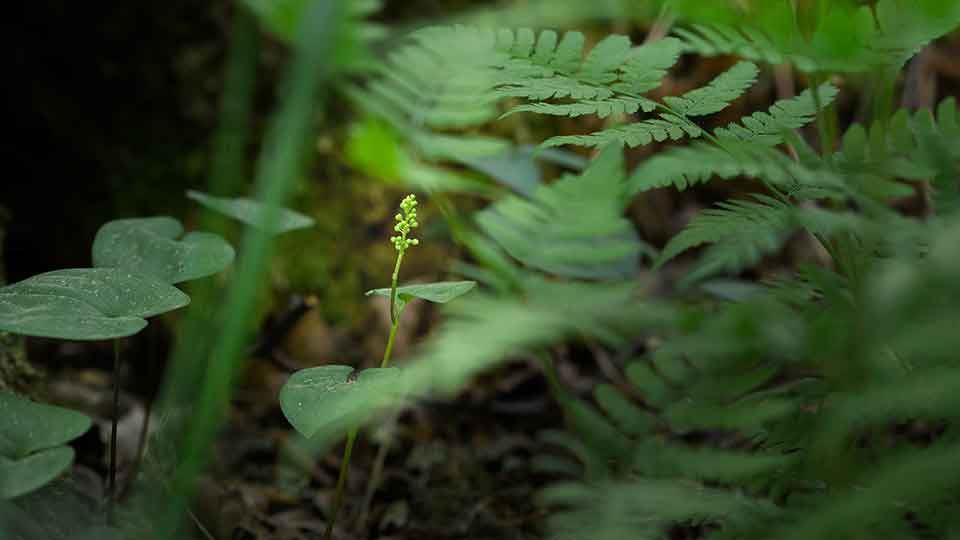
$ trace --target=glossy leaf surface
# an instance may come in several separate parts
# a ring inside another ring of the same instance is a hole
[[[92,253],[94,266],[119,268],[137,275],[148,275],[167,283],[178,283],[211,275],[223,270],[233,261],[235,254],[233,248],[220,236],[206,232],[191,232],[179,239],[183,232],[183,228],[179,221],[169,216],[123,219],[111,221],[102,226],[95,237]]]
[[[369,414],[375,411],[379,402],[393,396],[397,389],[395,384],[399,374],[398,368],[374,368],[355,373],[353,367],[341,365],[328,365],[298,371],[291,376],[281,390],[280,399],[282,409],[288,420],[298,432],[309,438],[321,433],[326,435],[347,430],[363,422]]]
[[[111,268],[59,270],[38,275],[0,289],[0,330],[30,336],[77,340],[101,340],[127,336],[137,333],[147,325],[145,318],[183,307],[189,303],[189,297],[175,287],[147,277],[138,277],[122,270]]]

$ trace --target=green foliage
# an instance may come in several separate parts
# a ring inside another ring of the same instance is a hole
[[[116,219],[101,226],[95,237],[92,249],[94,266],[122,269],[136,275],[150,276],[166,283],[178,283],[208,276],[220,272],[232,262],[235,256],[233,248],[220,236],[206,232],[192,232],[177,240],[183,233],[183,228],[179,221],[170,217]]]
[[[759,178],[771,193],[725,201],[699,215],[664,247],[655,267],[700,244],[709,245],[680,283],[688,284],[720,271],[735,272],[753,265],[761,255],[775,252],[790,234],[803,229],[824,246],[834,262],[833,268],[807,267],[723,301],[688,305],[661,338],[663,343],[623,367],[629,386],[598,386],[594,402],[574,401],[563,404],[574,438],[550,435],[544,440],[568,449],[581,464],[557,466],[555,458],[540,461],[569,479],[545,490],[544,503],[556,511],[549,523],[558,537],[574,537],[589,529],[593,538],[661,538],[669,529],[695,527],[708,538],[818,538],[826,536],[912,538],[910,522],[935,534],[956,528],[956,501],[947,494],[960,485],[951,460],[958,446],[952,427],[960,412],[954,397],[960,389],[956,368],[953,302],[960,290],[952,276],[960,264],[956,238],[960,224],[949,193],[960,169],[954,150],[942,142],[954,130],[955,106],[952,100],[939,105],[938,112],[899,113],[888,123],[848,129],[839,152],[819,158],[795,136],[784,137],[797,149],[797,161],[758,141],[725,139],[672,150],[648,160],[635,172],[633,188],[650,188],[658,182],[686,187],[690,183],[745,174]],[[924,222],[898,215],[885,205],[907,179],[940,185],[936,217]],[[904,427],[925,432],[928,442],[919,442],[903,432]],[[754,156],[735,164],[729,156]],[[683,165],[699,155],[700,163]]]
[[[212,210],[235,219],[253,227],[261,229],[271,234],[281,234],[295,230],[309,227],[314,224],[314,220],[310,217],[286,208],[276,209],[272,216],[267,207],[258,201],[240,197],[233,198],[217,197],[193,190],[187,190],[187,197]]]
[[[684,52],[706,56],[735,55],[751,60],[777,64],[788,62],[806,72],[832,71],[859,72],[877,69],[897,69],[924,45],[956,28],[960,21],[960,7],[954,2],[923,0],[916,2],[903,2],[896,0],[879,0],[875,2],[858,2],[851,0],[805,2],[797,8],[789,2],[772,2],[754,3],[749,8],[729,2],[721,9],[722,13],[707,14],[693,1],[677,10],[690,22],[689,27],[676,28],[673,35],[682,40]]]
[[[0,304],[4,308],[0,315],[0,329],[18,334],[62,339],[95,340],[123,337],[137,333],[147,325],[145,318],[183,307],[189,303],[189,297],[174,287],[147,277],[138,277],[126,271],[112,268],[58,270],[38,275],[0,289]]]
[[[74,451],[66,443],[80,436],[91,427],[90,417],[66,409],[29,401],[8,392],[0,392],[0,454],[0,500],[22,496],[43,486],[62,474],[73,463]]]
[[[382,25],[365,20],[380,10],[382,6],[381,0],[352,0],[345,3],[348,13],[345,21],[338,28],[334,58],[337,68],[349,72],[361,72],[369,70],[374,60],[368,49],[372,42],[385,38],[388,32]],[[309,0],[244,0],[240,3],[256,15],[265,29],[281,40],[289,44],[295,44],[298,40],[298,35],[305,30],[299,26],[303,20],[308,19],[306,12],[311,5]]]
[[[783,142],[783,133],[788,130],[800,128],[810,123],[815,118],[818,100],[821,107],[826,107],[833,102],[838,92],[837,88],[828,83],[823,83],[815,92],[811,89],[807,89],[795,97],[778,101],[772,105],[767,112],[758,112],[742,118],[737,122],[731,123],[724,128],[717,128],[713,133],[719,140],[730,139],[746,142],[757,142],[773,146]]]
[[[477,286],[475,281],[455,281],[453,282],[439,282],[401,286],[396,288],[397,299],[401,310],[405,304],[417,298],[436,303],[447,303],[473,290]],[[365,292],[366,296],[375,296],[390,297],[392,288],[380,288]]]
[[[547,186],[540,186],[530,199],[514,196],[506,197],[479,214],[476,219],[480,227],[510,255],[530,267],[563,276],[595,279],[631,276],[636,271],[641,253],[650,253],[650,248],[640,240],[635,230],[623,214],[626,203],[624,184],[623,153],[619,146],[610,146],[581,175],[564,177]]]
[[[717,209],[703,211],[695,217],[683,231],[671,239],[653,265],[658,267],[682,252],[704,243],[714,244],[714,248],[703,255],[697,269],[693,271],[694,275],[704,274],[719,270],[735,271],[756,262],[763,255],[779,248],[789,224],[790,206],[770,197],[755,194],[753,200],[720,202]]]
[[[282,388],[279,398],[283,413],[294,428],[306,437],[332,437],[343,433],[361,424],[377,411],[376,401],[389,402],[394,392],[398,391],[396,385],[398,368],[371,368],[355,373],[352,367],[340,365],[327,365],[298,371],[289,378]]]

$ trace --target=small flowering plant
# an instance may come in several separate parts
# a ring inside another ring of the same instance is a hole
[[[477,284],[472,281],[440,282],[402,286],[398,286],[400,270],[404,257],[409,249],[418,245],[420,240],[411,236],[419,226],[417,211],[418,201],[414,195],[407,195],[400,204],[400,211],[394,217],[394,235],[389,239],[396,249],[397,255],[389,288],[376,289],[366,292],[367,296],[384,296],[390,299],[391,328],[380,366],[358,372],[348,365],[326,365],[298,371],[289,378],[280,393],[280,401],[283,412],[293,427],[306,438],[326,437],[347,432],[347,437],[338,482],[325,538],[331,539],[335,519],[341,505],[353,446],[359,427],[377,407],[373,403],[376,397],[371,395],[385,379],[391,379],[400,375],[396,368],[389,367],[394,343],[402,311],[409,302],[417,298],[437,303],[446,303],[472,290]]]

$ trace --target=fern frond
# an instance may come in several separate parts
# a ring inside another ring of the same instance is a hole
[[[542,146],[549,147],[569,144],[595,147],[618,143],[634,147],[667,140],[678,140],[686,136],[696,138],[703,134],[702,129],[692,122],[688,117],[712,114],[725,108],[755,82],[758,71],[756,65],[749,62],[740,62],[714,79],[707,85],[676,97],[667,96],[662,99],[669,107],[668,112],[659,114],[659,118],[649,119],[610,128],[585,135],[563,136],[552,137],[544,142]],[[569,113],[571,106],[554,110]],[[637,103],[642,109],[644,103]]]
[[[760,32],[747,27],[742,30],[722,24],[712,25],[694,24],[688,29],[678,27],[673,30],[673,34],[683,40],[684,51],[704,56],[735,55],[749,60],[766,62],[774,65],[784,63],[787,59],[776,50],[776,46]]]
[[[596,114],[605,117],[613,113],[631,114],[641,110],[648,112],[656,108],[656,103],[640,95],[659,86],[668,68],[676,62],[680,52],[679,41],[670,38],[639,47],[632,47],[628,37],[615,35],[607,37],[595,46],[581,63],[579,57],[583,42],[582,34],[571,32],[566,35],[554,55],[552,46],[556,43],[556,33],[545,31],[540,34],[532,61],[538,65],[549,66],[548,70],[530,69],[526,57],[531,49],[526,47],[519,51],[511,49],[515,56],[503,69],[499,76],[500,84],[496,93],[502,97],[521,97],[534,102],[513,107],[504,116],[520,112],[534,112],[553,115],[574,116]],[[570,103],[544,103],[545,99],[570,98]]]
[[[753,177],[793,192],[803,188],[807,189],[816,188],[825,192],[816,194],[822,196],[841,189],[843,181],[827,169],[812,169],[797,163],[781,152],[766,145],[753,142],[724,141],[723,147],[701,141],[684,147],[671,148],[644,161],[634,170],[627,182],[627,191],[631,195],[641,191],[671,186],[682,190],[698,183],[703,183],[715,176],[726,179],[742,176]]]
[[[632,402],[617,388],[608,384],[600,384],[594,390],[594,397],[600,407],[617,425],[619,429],[629,436],[635,437],[648,434],[652,431],[656,421],[653,415]]]
[[[634,482],[593,486],[576,483],[555,484],[541,492],[540,497],[547,506],[566,510],[550,517],[548,522],[554,537],[573,540],[585,538],[582,531],[590,531],[589,538],[593,540],[621,540],[627,538],[642,540],[658,540],[665,537],[668,528],[672,523],[685,522],[714,524],[747,514],[765,514],[771,521],[780,511],[773,504],[724,489],[712,488],[672,479],[666,480],[649,479]]]
[[[714,79],[704,87],[698,88],[678,97],[667,96],[663,98],[665,103],[676,113],[687,116],[699,116],[711,114],[721,111],[733,101],[739,97],[755,82],[759,71],[756,65],[751,62],[741,61]]]
[[[666,38],[635,48],[621,68],[620,82],[611,85],[615,91],[634,96],[645,93],[660,86],[668,69],[675,65],[682,51],[680,42],[673,38]]]
[[[521,112],[531,112],[549,115],[575,117],[585,115],[596,115],[602,118],[619,114],[633,114],[639,111],[650,112],[656,108],[656,102],[642,97],[615,96],[604,99],[591,100],[582,99],[572,103],[534,103],[515,106],[500,118]]]
[[[950,97],[941,102],[936,111],[936,118],[930,110],[919,111],[915,116],[912,123],[913,131],[917,141],[918,152],[923,161],[936,172],[932,179],[934,205],[940,215],[946,215],[960,211],[960,143],[960,127],[957,120],[957,104],[955,98]]]
[[[718,208],[706,210],[697,215],[686,228],[670,240],[654,263],[655,269],[683,252],[702,244],[716,244],[707,251],[687,280],[700,278],[718,271],[737,271],[755,262],[763,255],[779,249],[792,223],[791,207],[771,197],[755,194],[752,200],[738,200],[719,203]]]
[[[898,110],[886,125],[874,125],[867,129],[855,123],[843,135],[841,149],[824,160],[824,164],[847,177],[847,183],[856,194],[883,203],[894,198],[913,195],[913,189],[900,180],[929,180],[933,191],[933,201],[938,213],[951,213],[960,208],[960,153],[955,142],[960,133],[957,121],[957,108],[955,99],[949,98],[939,104],[935,113],[926,108],[913,114],[906,110]]]
[[[693,480],[732,483],[743,483],[759,477],[763,477],[787,466],[791,456],[778,455],[774,453],[753,453],[705,448],[694,449],[680,444],[665,444],[659,441],[649,440],[638,445],[633,462],[633,469],[648,478],[687,478]]]
[[[622,216],[625,203],[623,192],[623,156],[620,147],[610,147],[601,154],[582,175],[565,177],[549,186],[541,186],[534,194],[532,200],[516,197],[505,198],[478,215],[477,221],[481,228],[512,256],[528,266],[560,275],[592,279],[630,276],[636,270],[640,253],[650,250],[640,240],[630,222]]]
[[[546,140],[541,145],[545,147],[552,147],[570,144],[579,146],[598,147],[625,144],[631,148],[649,144],[654,141],[679,140],[686,136],[698,137],[702,134],[702,130],[694,124],[686,120],[673,115],[661,114],[659,119],[649,119],[611,128],[585,135],[556,136]]]
[[[808,89],[797,96],[775,102],[767,112],[758,112],[715,130],[714,135],[721,139],[729,139],[741,141],[751,141],[771,145],[783,143],[783,134],[785,130],[800,128],[814,120],[817,108],[813,89]],[[823,83],[816,91],[822,108],[832,103],[838,92],[837,88],[829,83]]]
[[[874,11],[852,2],[834,2],[819,13],[812,35],[804,39],[796,39],[799,30],[790,5],[775,5],[765,19],[746,21],[736,28],[723,24],[694,24],[688,28],[675,28],[672,33],[682,41],[684,51],[704,56],[735,55],[750,60],[776,64],[788,62],[804,72],[831,71],[859,72],[874,69],[896,69],[929,42],[956,29],[960,22],[960,4],[939,1],[897,2],[888,0],[876,2]],[[793,27],[771,26],[769,21],[793,21]],[[848,40],[837,40],[837,34],[843,32],[851,34]],[[786,10],[774,14],[777,9]]]

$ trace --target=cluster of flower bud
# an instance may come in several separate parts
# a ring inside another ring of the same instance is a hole
[[[419,240],[415,238],[409,238],[407,237],[411,230],[418,227],[417,214],[416,207],[418,203],[415,196],[411,194],[404,198],[400,205],[402,212],[395,215],[395,219],[396,223],[394,229],[399,235],[391,237],[390,240],[394,245],[397,251],[404,252],[409,246],[415,246],[419,244]]]

